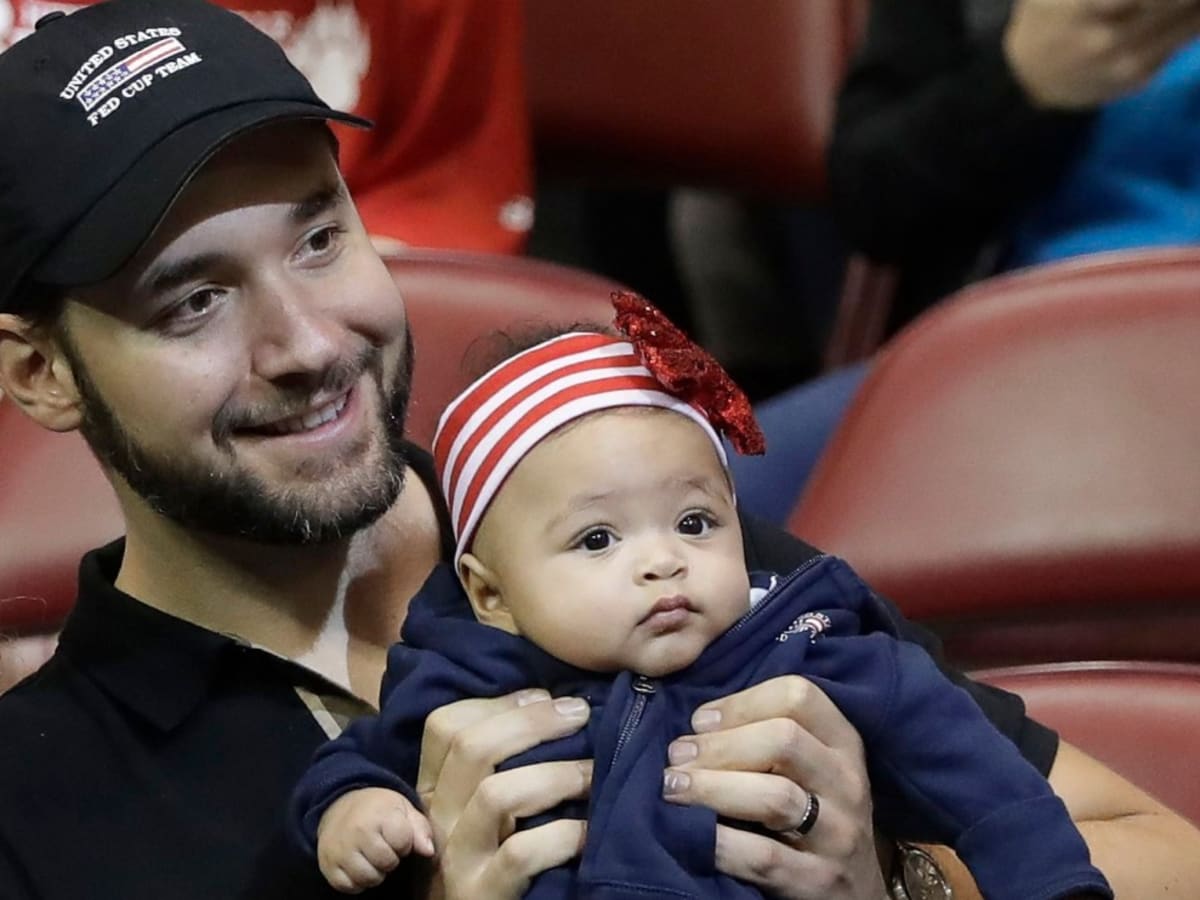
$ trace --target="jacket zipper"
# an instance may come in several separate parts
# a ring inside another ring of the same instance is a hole
[[[631,689],[634,693],[630,707],[622,721],[610,766],[614,766],[627,742],[633,735],[641,721],[646,706],[656,691],[656,683],[646,676],[638,675],[633,678]]]
[[[656,692],[657,686],[654,680],[642,675],[635,675],[631,683],[633,698],[628,710],[623,718],[610,764],[610,768],[615,764],[625,746],[640,724],[647,704]],[[809,569],[828,558],[826,554],[820,554],[811,558],[778,582],[770,592],[774,595]],[[764,598],[736,622],[728,631],[738,631],[752,620],[758,611],[768,605],[769,596]]]

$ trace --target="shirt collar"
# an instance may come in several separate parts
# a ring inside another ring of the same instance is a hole
[[[124,539],[85,554],[80,566],[78,598],[58,640],[61,653],[113,698],[164,732],[181,724],[206,698],[222,664],[246,645],[231,637],[204,628],[145,604],[113,586],[123,557]]]
[[[86,554],[80,564],[78,598],[58,640],[60,651],[114,699],[166,733],[179,725],[207,699],[222,668],[241,658],[272,669],[293,686],[305,686],[322,695],[334,694],[357,700],[345,690],[299,664],[249,644],[242,639],[212,631],[147,605],[114,587],[124,553],[124,538]],[[449,558],[454,546],[448,515],[439,491],[431,457],[422,449],[408,443],[409,465],[431,493],[440,525],[442,558]]]

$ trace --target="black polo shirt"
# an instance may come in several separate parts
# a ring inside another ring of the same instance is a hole
[[[301,666],[235,638],[212,632],[140,602],[113,587],[123,553],[123,540],[85,555],[80,567],[78,599],[60,637],[57,652],[39,671],[0,697],[0,900],[106,898],[172,900],[231,898],[245,894],[253,873],[275,870],[288,796],[316,748],[352,716],[370,709],[340,687]],[[410,446],[410,467],[435,497],[440,496],[429,454]],[[440,510],[443,557],[452,553],[453,545],[444,508]]]
[[[313,706],[314,696],[344,708],[356,702],[343,690],[297,664],[151,608],[114,588],[123,546],[120,541],[87,555],[81,565],[79,600],[61,636],[58,652],[40,671],[0,698],[0,896],[3,900],[103,898],[177,900],[265,896],[271,892],[248,884],[282,887],[286,879],[271,876],[287,798],[315,748],[332,733],[328,713]],[[1055,736],[1025,719],[1019,699],[982,688],[977,695],[986,712],[1046,772],[1056,749]],[[814,551],[771,528],[747,523],[747,556],[752,568],[790,569]],[[325,893],[313,887],[289,890],[291,899]],[[427,481],[427,459],[417,465]]]
[[[259,849],[274,836],[285,800],[316,747],[328,736],[295,687],[337,696],[340,689],[296,665],[228,637],[201,628],[141,603],[113,588],[123,549],[120,542],[86,555],[81,567],[79,600],[61,635],[58,651],[43,668],[0,700],[0,898],[232,898],[246,881]]]

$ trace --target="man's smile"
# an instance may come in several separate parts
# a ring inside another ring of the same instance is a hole
[[[350,392],[348,389],[339,396],[324,402],[305,412],[259,426],[255,430],[270,435],[284,435],[310,431],[336,419],[343,411],[348,401]]]

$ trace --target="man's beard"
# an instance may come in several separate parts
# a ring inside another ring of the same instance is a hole
[[[342,495],[331,498],[322,492],[291,488],[274,490],[260,477],[235,464],[221,470],[194,459],[181,459],[152,452],[130,435],[100,394],[69,339],[65,341],[82,401],[81,433],[101,463],[125,481],[152,509],[187,528],[264,543],[312,545],[342,540],[373,523],[389,509],[402,491],[408,464],[404,427],[410,391],[413,352],[411,336],[408,332],[404,356],[390,385],[383,384],[382,351],[372,346],[355,359],[334,366],[296,401],[302,402],[320,391],[338,394],[356,383],[364,372],[370,373],[380,399],[380,424],[384,437],[381,457],[367,476],[353,480]],[[245,413],[218,414],[213,439],[226,459],[233,460],[231,436],[235,428],[247,425]]]

